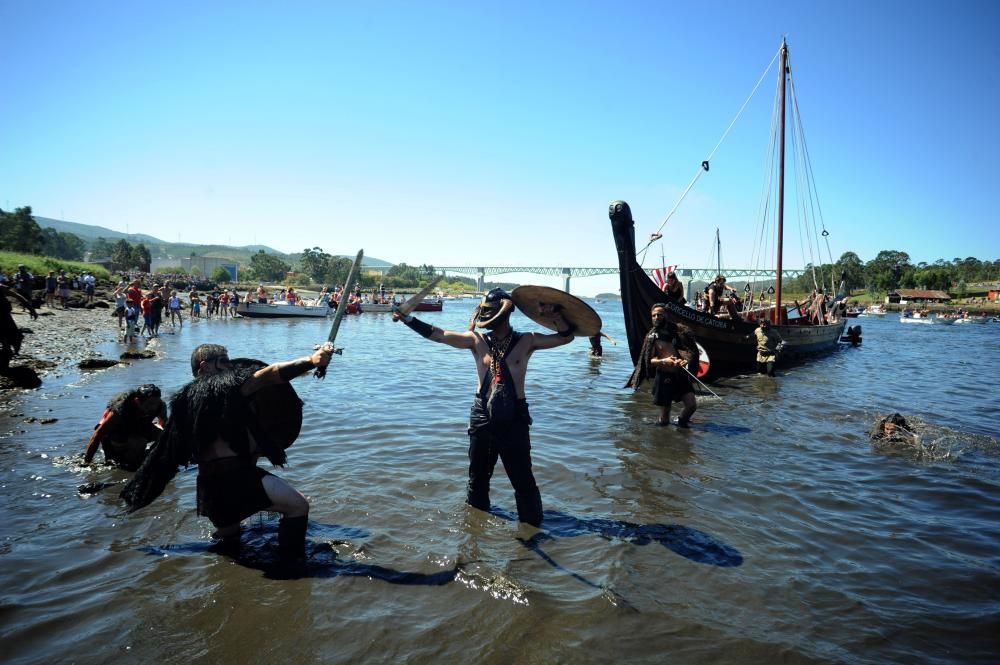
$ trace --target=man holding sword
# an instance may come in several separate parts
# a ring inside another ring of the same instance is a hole
[[[321,379],[334,351],[334,340],[345,308],[338,307],[328,341],[303,358],[267,365],[254,359],[230,359],[225,346],[203,343],[191,353],[191,368],[194,378],[171,398],[170,416],[161,436],[121,495],[134,511],[149,504],[161,493],[181,465],[198,464],[197,497],[198,514],[209,517],[216,529],[212,536],[221,540],[226,548],[238,547],[241,521],[260,511],[279,512],[278,547],[281,558],[292,561],[304,557],[309,505],[305,497],[284,480],[255,465],[261,455],[277,466],[283,466],[287,458],[285,451],[295,441],[302,423],[302,403],[288,382],[312,370]],[[360,251],[347,283],[355,277],[362,255]]]

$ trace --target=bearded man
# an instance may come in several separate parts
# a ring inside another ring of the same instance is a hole
[[[542,502],[531,467],[529,428],[532,423],[524,390],[528,362],[534,351],[562,346],[573,340],[574,327],[564,318],[557,305],[543,305],[541,309],[554,325],[558,334],[520,333],[513,330],[509,321],[514,305],[511,295],[498,287],[487,293],[473,313],[468,332],[459,332],[440,329],[413,317],[394,312],[393,320],[400,321],[428,340],[471,351],[476,364],[477,389],[470,415],[469,476],[466,503],[485,512],[490,509],[489,486],[497,459],[501,459],[514,491],[519,520],[537,527],[542,523]],[[490,332],[483,334],[474,328],[483,328]]]
[[[667,320],[665,304],[656,302],[651,309],[652,327],[646,336],[633,373],[626,385],[636,390],[648,378],[653,380],[652,393],[655,405],[661,407],[657,425],[673,424],[681,428],[687,428],[691,417],[698,407],[691,380],[691,371],[697,371],[699,355],[696,339],[688,329]],[[684,408],[679,417],[670,421],[671,404],[676,401],[683,403]]]

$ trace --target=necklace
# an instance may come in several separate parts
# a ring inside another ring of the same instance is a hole
[[[493,383],[498,384],[502,382],[502,367],[501,363],[509,347],[514,336],[512,330],[503,341],[497,342],[492,335],[488,338],[492,356],[491,363],[491,371],[493,375]]]

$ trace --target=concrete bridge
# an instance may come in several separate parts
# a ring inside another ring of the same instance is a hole
[[[475,276],[478,290],[483,292],[485,277],[499,275],[517,273],[526,273],[550,276],[561,276],[563,280],[563,290],[569,293],[571,277],[583,278],[598,275],[619,274],[618,267],[550,267],[528,266],[487,266],[483,267],[465,266],[434,266],[435,271],[443,273],[456,273]],[[771,280],[775,279],[776,271],[743,268],[723,270],[730,284],[741,279],[748,281]],[[676,268],[677,275],[688,280],[708,281],[714,279],[718,272],[718,268]],[[794,278],[806,273],[805,269],[787,269],[782,271],[783,278]],[[651,273],[653,268],[649,268],[646,272]]]

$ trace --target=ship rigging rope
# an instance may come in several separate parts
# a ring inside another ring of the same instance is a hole
[[[723,143],[764,80],[773,65],[780,55],[780,47],[770,62],[767,66],[749,95],[725,131],[717,144],[706,159],[699,166],[695,175],[674,206],[654,233],[650,235],[650,239],[638,253],[640,267],[644,260],[646,252],[653,242],[661,238],[660,232],[676,211],[703,173],[707,171],[712,159]]]

